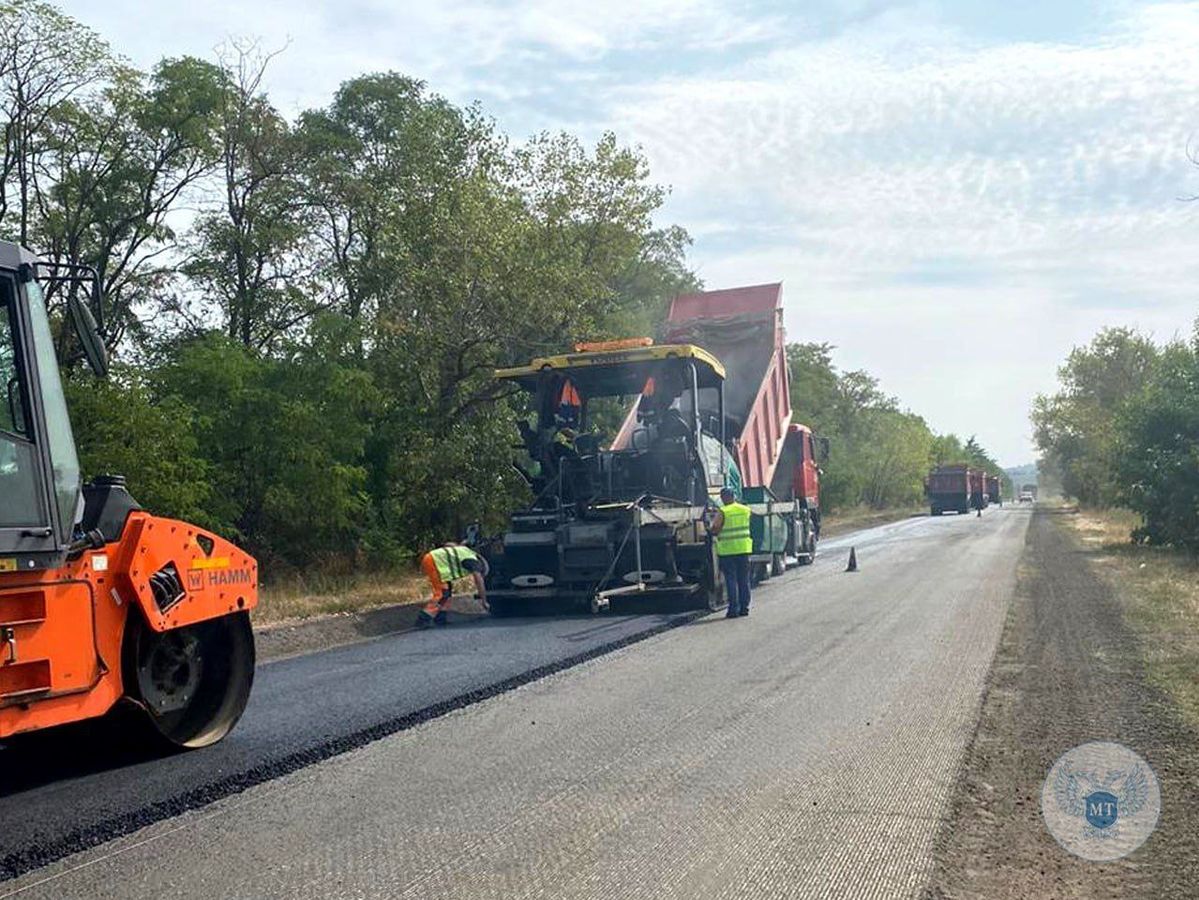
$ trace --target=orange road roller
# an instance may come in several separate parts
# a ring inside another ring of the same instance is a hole
[[[60,328],[72,329],[82,356],[98,376],[107,375],[108,359],[103,337],[103,311],[97,274],[84,266],[42,266],[27,249],[0,241],[0,514],[0,739],[104,715],[119,703],[139,707],[154,734],[176,747],[195,748],[216,743],[234,727],[248,702],[254,674],[254,641],[248,614],[257,602],[258,568],[254,559],[224,539],[187,523],[157,517],[139,508],[119,476],[99,477],[84,485],[59,372],[56,335],[45,297],[49,288],[62,298]]]

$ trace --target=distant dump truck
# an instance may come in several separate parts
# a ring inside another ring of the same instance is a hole
[[[939,516],[948,510],[963,514],[970,512],[972,499],[972,487],[976,480],[972,475],[972,470],[967,464],[950,464],[938,466],[930,473],[926,481],[925,491],[932,516]]]
[[[1001,478],[997,475],[986,475],[988,502],[1002,506],[1002,497]]]

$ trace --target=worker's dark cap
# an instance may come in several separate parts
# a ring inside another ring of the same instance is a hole
[[[736,498],[736,493],[731,487],[725,487],[721,489],[720,495],[723,500],[732,500]]]

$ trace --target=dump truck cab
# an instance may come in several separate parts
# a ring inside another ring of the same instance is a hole
[[[525,366],[499,370],[495,376],[529,393],[533,417],[519,424],[526,459],[517,464],[534,496],[527,508],[515,512],[501,542],[489,551],[491,566],[488,596],[497,615],[520,604],[555,601],[570,606],[595,606],[620,593],[672,593],[708,606],[721,602],[712,544],[702,521],[713,495],[738,473],[721,437],[725,369],[712,354],[687,343],[656,346],[647,338],[627,341],[578,345],[574,353],[534,360]],[[605,413],[614,432],[627,405],[633,404],[627,442],[613,447],[612,436],[601,432],[599,411]]]
[[[253,677],[254,653],[248,614],[257,601],[257,566],[253,559],[225,540],[186,523],[155,517],[140,508],[117,475],[84,484],[59,369],[58,348],[74,343],[98,376],[108,373],[98,277],[87,267],[43,267],[27,249],[0,241],[0,486],[0,738],[99,716],[124,699],[144,710],[156,736],[175,746],[199,747],[220,739],[231,729],[245,707]],[[46,284],[61,289],[63,320],[57,334],[46,299]]]

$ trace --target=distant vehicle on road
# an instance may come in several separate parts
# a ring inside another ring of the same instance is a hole
[[[1024,488],[1020,493],[1018,498],[1020,503],[1030,503],[1034,502],[1034,496],[1032,492]]]
[[[971,470],[969,466],[960,464],[939,466],[931,472],[926,481],[925,490],[929,502],[931,515],[936,516],[950,509],[964,515],[969,511],[971,502]]]
[[[988,498],[988,502],[1002,506],[1002,495],[1001,480],[999,476],[988,474],[986,477],[986,481]]]

